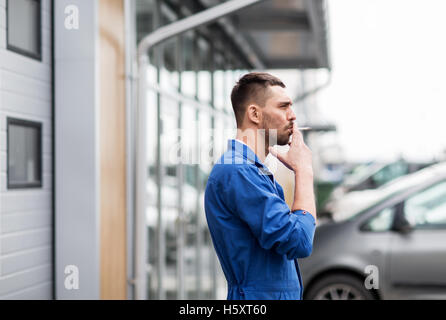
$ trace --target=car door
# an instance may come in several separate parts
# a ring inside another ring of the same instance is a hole
[[[400,214],[411,225],[407,229],[393,232],[391,239],[390,262],[390,280],[394,295],[392,298],[419,299],[446,299],[446,181],[442,180],[409,196],[400,206]]]

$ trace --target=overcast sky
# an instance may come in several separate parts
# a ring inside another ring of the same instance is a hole
[[[389,159],[401,154],[409,158],[428,159],[440,154],[446,147],[446,0],[329,0],[331,51],[333,69],[331,86],[318,95],[319,106],[324,115],[339,125],[338,137],[348,160]]]

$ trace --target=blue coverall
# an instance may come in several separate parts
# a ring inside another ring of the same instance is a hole
[[[227,300],[302,299],[303,289],[297,258],[304,258],[311,254],[316,223],[314,218],[310,213],[303,210],[291,211],[285,201],[282,187],[275,181],[274,177],[248,146],[236,140],[229,140],[228,149],[214,166],[208,180],[205,192],[205,212],[213,243],[228,284]]]

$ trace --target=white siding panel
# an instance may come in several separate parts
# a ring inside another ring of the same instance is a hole
[[[5,213],[25,211],[34,210],[51,210],[51,192],[39,190],[34,191],[31,189],[25,191],[19,190],[10,190],[6,193],[0,194],[1,208],[2,212]]]
[[[1,215],[0,226],[0,234],[4,234],[35,229],[46,227],[50,227],[52,224],[52,214],[45,210],[38,211],[34,210],[33,211],[21,212],[17,212],[6,214]]]
[[[2,109],[3,110],[4,103],[3,100],[3,91],[0,89],[0,113]],[[2,87],[2,82],[3,82],[1,70],[0,71],[0,88]],[[2,50],[0,47],[0,51]]]
[[[43,46],[42,49],[43,58],[42,59],[42,65],[52,66],[51,65],[51,61],[52,63],[51,56],[51,47],[49,46]]]
[[[4,70],[16,73],[33,79],[46,81],[44,83],[51,83],[51,66],[42,64],[39,60],[31,60],[24,56],[19,55],[11,51],[6,50],[4,51],[0,51],[0,65]]]
[[[51,265],[47,264],[42,266],[14,274],[12,274],[6,277],[0,277],[0,299],[4,299],[6,294],[15,294],[22,290],[44,283],[51,280]]]
[[[51,10],[51,1],[49,0],[43,0],[42,3],[42,10],[48,12],[52,11]]]
[[[6,29],[6,9],[5,11],[2,7],[0,10],[0,28],[5,29]]]
[[[7,152],[5,151],[1,151],[0,156],[0,173],[2,174],[6,174],[7,172]]]
[[[9,274],[39,266],[39,265],[48,264],[51,262],[52,254],[52,250],[50,246],[34,249],[8,255],[3,255],[0,259],[0,263],[1,275],[5,276]]]
[[[3,70],[2,83],[2,88],[3,90],[33,98],[48,102],[51,102],[51,84],[45,81],[38,80],[27,77],[7,70]],[[50,108],[50,103],[46,105]]]
[[[51,153],[45,153],[47,154],[43,154],[42,161],[42,175],[53,172],[52,171],[52,160],[53,160],[50,154]],[[50,140],[48,139],[48,141],[52,141]]]
[[[6,29],[0,27],[0,49],[5,49],[6,47]]]
[[[18,232],[1,236],[0,247],[0,251],[2,255],[6,255],[11,253],[30,249],[38,247],[46,246],[50,246],[52,238],[51,231],[49,228],[44,228],[40,229]]]
[[[45,282],[47,283],[40,284],[36,286],[30,287],[24,290],[10,294],[0,298],[4,300],[48,300],[52,299],[52,282]]]
[[[7,148],[7,144],[6,146],[7,140],[7,136],[6,132],[2,131],[0,133],[0,149],[1,151],[5,151],[6,153]]]
[[[25,114],[26,119],[33,120],[32,116],[35,116],[37,121],[37,117],[44,117],[50,119],[51,111],[52,110],[48,110],[48,103],[41,100],[16,93],[4,91],[2,97],[2,102],[3,110],[7,111],[12,114],[20,115],[21,119]]]
[[[45,191],[51,192],[52,190],[53,181],[53,176],[50,172],[50,174],[44,173],[43,176],[43,185],[42,189]]]
[[[52,139],[48,137],[43,136],[42,139],[42,151],[43,155],[50,154],[51,154],[52,146]]]
[[[48,10],[42,10],[42,25],[43,29],[51,33],[51,21],[50,16],[51,12]]]
[[[0,0],[0,299],[49,299],[53,298],[52,241],[53,222],[52,217],[52,138],[52,94],[51,89],[52,63],[51,50],[52,45],[51,32],[51,0],[42,0],[42,61],[30,58],[6,49],[6,0]],[[16,189],[7,189],[6,155],[6,121],[7,117],[42,122],[42,174],[43,184],[42,188]]]
[[[42,31],[42,48],[49,49],[51,48],[51,30],[46,28],[43,28]],[[48,54],[47,57],[49,57],[52,55]],[[48,51],[49,53],[51,52],[49,51]]]

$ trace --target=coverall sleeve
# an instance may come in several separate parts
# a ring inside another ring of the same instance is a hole
[[[316,222],[314,217],[309,213],[304,214],[304,210],[298,210],[291,213],[289,207],[286,203],[275,191],[275,187],[269,177],[259,174],[257,168],[250,166],[240,166],[233,174],[230,180],[231,181],[225,192],[228,203],[233,207],[239,218],[247,224],[262,248],[269,250],[274,250],[281,255],[286,255],[287,259],[303,258],[311,255]]]

